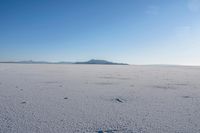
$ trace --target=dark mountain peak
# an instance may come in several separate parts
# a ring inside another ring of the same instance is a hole
[[[116,63],[104,60],[95,59],[91,59],[91,60],[84,62],[77,62],[74,64],[101,64],[114,65],[127,65],[129,64],[121,63]]]

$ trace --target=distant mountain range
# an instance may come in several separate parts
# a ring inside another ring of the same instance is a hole
[[[75,62],[75,64],[99,64],[112,65],[127,65],[129,64],[121,63],[116,63],[104,60],[97,60],[93,59],[85,62]]]
[[[73,64],[73,62],[54,62],[40,61],[35,61],[29,60],[31,61],[14,61],[0,62],[1,63],[12,63],[25,64]]]
[[[14,61],[0,62],[1,63],[11,63],[26,64],[96,64],[111,65],[129,65],[125,63],[116,63],[104,60],[100,60],[92,59],[91,60],[84,62],[63,62],[65,61],[61,62],[54,62],[40,61],[31,61],[33,60],[27,61]]]

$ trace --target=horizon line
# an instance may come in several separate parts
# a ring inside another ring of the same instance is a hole
[[[7,64],[5,63],[12,64],[63,64],[67,65],[68,64],[72,64],[81,65],[81,64],[75,64],[79,61],[44,61],[28,60],[23,60],[19,61],[0,61],[0,63],[4,64],[3,63]],[[191,67],[189,66],[194,67],[200,67],[200,65],[191,65],[187,64],[189,65],[183,64],[163,64],[155,63],[147,64],[143,63],[145,64],[141,64],[125,63],[118,63],[120,64],[124,64],[138,66],[184,66],[182,67],[186,66],[187,68],[187,66]],[[106,65],[106,64],[84,64],[86,65]],[[113,63],[117,63],[119,62],[115,62],[111,61]],[[111,65],[115,65],[116,64],[109,64]],[[99,59],[94,59],[97,60]],[[103,60],[106,61],[108,60]],[[92,58],[91,60],[93,60]],[[89,59],[88,61],[90,61]],[[83,65],[84,65],[83,63],[82,66]],[[108,63],[107,66],[108,65],[109,65]]]

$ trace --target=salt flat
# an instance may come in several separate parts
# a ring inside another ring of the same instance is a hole
[[[119,133],[196,133],[200,132],[200,67],[168,66],[148,66],[104,65],[82,65],[24,64],[0,64],[0,133],[90,133],[100,132]]]

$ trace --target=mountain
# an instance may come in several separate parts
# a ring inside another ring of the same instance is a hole
[[[12,63],[25,64],[73,64],[73,62],[63,62],[65,61],[61,62],[54,62],[40,61],[35,61],[29,60],[31,61],[14,61],[0,62],[1,63]]]
[[[92,59],[91,60],[84,62],[63,62],[65,61],[61,62],[54,62],[40,61],[31,61],[33,60],[27,61],[14,61],[0,62],[1,63],[11,63],[26,64],[97,64],[112,65],[127,65],[129,64],[121,63],[116,63],[104,60],[100,60]]]
[[[100,64],[113,65],[127,65],[129,64],[121,63],[116,63],[104,60],[100,60],[92,59],[91,60],[84,62],[75,62],[75,64]]]

